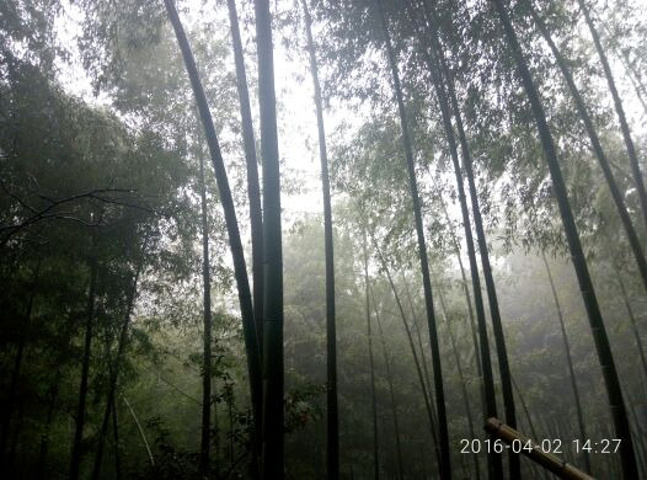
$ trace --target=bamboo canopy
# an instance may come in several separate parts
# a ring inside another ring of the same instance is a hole
[[[486,421],[483,429],[501,439],[508,444],[512,444],[515,439],[525,444],[530,441],[533,449],[521,449],[521,453],[563,479],[574,480],[595,480],[594,478],[553,454],[549,453],[543,451],[540,446],[533,441],[494,417],[490,417]]]

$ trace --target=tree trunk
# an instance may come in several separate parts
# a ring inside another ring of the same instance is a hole
[[[119,444],[118,423],[118,419],[116,405],[116,400],[113,396],[112,403],[112,412],[113,428],[114,450],[115,472],[115,480],[121,480],[122,476],[121,466],[120,451]]]
[[[401,271],[401,276],[404,287],[405,293],[410,310],[413,326],[415,330],[417,343],[420,353],[422,366],[428,391],[432,391],[432,385],[426,358],[423,345],[421,331],[417,315],[415,311],[407,280],[405,276]]]
[[[330,185],[328,171],[328,162],[324,124],[322,98],[318,72],[315,48],[311,28],[312,21],[308,8],[306,0],[301,1],[304,12],[307,43],[310,61],[310,68],[314,89],[314,97],[316,110],[321,170],[321,177],[323,196],[325,253],[326,317],[327,346],[327,471],[329,480],[335,480],[339,478],[339,436],[338,413],[337,374],[336,345],[335,291],[333,242],[333,230]]]
[[[404,472],[399,425],[393,382],[391,371],[390,357],[388,351],[381,324],[379,313],[377,309],[377,304],[372,291],[371,295],[373,299],[373,307],[378,327],[383,353],[388,386],[390,395],[392,415],[393,419],[396,445],[396,450],[398,466],[398,480],[404,480]]]
[[[280,480],[284,478],[284,411],[283,398],[284,392],[283,351],[283,283],[282,260],[280,182],[275,90],[274,81],[273,53],[271,19],[268,0],[255,0],[257,52],[258,56],[259,94],[261,129],[261,147],[263,171],[263,205],[264,209],[263,238],[264,271],[263,336],[263,407],[262,452],[262,475],[264,480]]]
[[[202,269],[203,283],[203,363],[202,374],[203,386],[200,467],[201,474],[205,477],[209,478],[209,456],[210,446],[211,408],[212,398],[211,394],[212,356],[211,348],[212,336],[211,286],[209,243],[209,227],[207,210],[206,185],[203,158],[200,154],[200,181],[203,259]]]
[[[466,301],[469,325],[472,341],[474,346],[476,370],[479,383],[479,391],[481,406],[485,412],[486,407],[481,359],[479,354],[480,350],[477,332],[477,328],[466,273],[461,256],[459,243],[454,229],[451,222],[445,201],[439,193],[439,200],[447,223],[450,229],[450,235],[453,248],[459,267],[461,275],[461,287]]]
[[[123,322],[121,328],[116,355],[111,369],[111,375],[107,400],[100,432],[99,431],[98,442],[93,471],[92,480],[98,480],[100,477],[100,471],[102,460],[104,443],[109,427],[110,417],[116,392],[119,370],[126,344],[132,311],[137,292],[137,285],[143,262],[142,259],[136,268],[127,297],[126,309]],[[144,249],[147,242],[145,239],[144,244]]]
[[[451,223],[445,202],[440,195],[439,198],[447,223],[451,229],[451,239],[461,275],[461,284],[467,307],[469,326],[475,353],[475,361],[476,369],[479,385],[480,402],[484,412],[486,410],[486,406],[482,366],[481,361],[477,324],[472,304],[466,272],[461,256],[459,243],[454,229]]]
[[[155,463],[153,455],[146,437],[143,429],[132,407],[125,396],[122,394],[121,396],[129,411],[136,425],[145,448],[148,456],[149,460],[151,466],[155,466]]]
[[[23,361],[25,345],[30,332],[29,331],[34,302],[36,295],[36,282],[38,278],[40,269],[40,260],[34,271],[31,283],[31,290],[25,314],[25,320],[20,334],[19,341],[14,361],[14,366],[12,370],[10,384],[8,392],[8,398],[4,407],[0,445],[0,458],[4,457],[7,441],[9,434],[14,407],[15,399]]]
[[[74,440],[70,466],[70,480],[78,480],[81,459],[84,421],[87,394],[92,335],[95,312],[96,289],[97,277],[97,260],[94,258],[95,252],[92,252],[93,257],[89,260],[90,266],[90,280],[85,330],[84,348],[79,395],[77,407]],[[95,247],[94,235],[93,237],[93,250]]]
[[[462,152],[464,172],[467,179],[475,228],[487,294],[493,329],[500,374],[506,421],[512,428],[516,428],[516,413],[510,375],[509,362],[496,291],[488,250],[474,177],[471,154],[463,126],[462,117],[456,96],[453,78],[449,69],[439,39],[436,21],[427,1],[423,1],[424,15],[431,30],[431,35],[420,35],[420,39],[431,38],[431,48],[423,47],[423,53],[426,58],[440,105],[444,128],[449,141],[454,146],[450,149],[455,170],[460,168],[453,127],[451,122],[452,112],[455,119],[460,147]],[[509,451],[510,478],[520,477],[520,456]],[[443,84],[443,76],[447,89],[447,93]],[[449,94],[449,102],[446,95]]]
[[[516,429],[516,416],[509,361],[496,290],[492,271],[474,176],[471,154],[464,129],[461,114],[456,95],[453,77],[444,57],[443,51],[438,40],[438,32],[435,21],[430,21],[432,28],[432,50],[435,50],[436,56],[440,61],[441,71],[445,77],[451,105],[444,108],[448,115],[453,111],[463,158],[463,164],[468,183],[476,233],[488,298],[498,360],[504,404],[505,416],[507,424]],[[520,462],[519,455],[510,452],[510,478],[518,478],[520,474]],[[446,128],[451,128],[451,119],[446,124]],[[442,89],[442,81],[438,81],[438,88]],[[439,95],[439,99],[445,97],[444,92]],[[428,18],[432,20],[431,15],[428,11]]]
[[[611,170],[609,162],[601,144],[592,120],[589,115],[584,101],[578,89],[565,59],[552,39],[545,24],[532,4],[532,0],[527,0],[529,10],[543,37],[549,46],[562,73],[572,95],[579,113],[582,118],[594,152],[605,178],[629,241],[645,289],[647,290],[647,265],[638,236],[624,202],[623,196]]]
[[[50,438],[51,426],[54,416],[54,411],[59,391],[60,373],[57,371],[57,378],[50,390],[50,397],[44,429],[41,439],[39,453],[37,468],[37,478],[46,478],[46,462]]]
[[[382,0],[376,0],[385,42],[389,64],[391,69],[393,85],[401,123],[403,147],[405,154],[409,179],[409,186],[413,205],[422,279],[430,341],[436,399],[436,409],[438,417],[438,426],[440,457],[439,472],[441,477],[446,480],[451,480],[451,467],[449,439],[440,353],[434,309],[424,229],[421,211],[421,203],[419,197],[410,135],[398,69],[393,48],[388,30],[387,20],[382,4]]]
[[[539,437],[533,421],[527,404],[524,397],[515,380],[514,377],[511,377],[513,387],[516,392],[523,411],[525,415],[532,436],[532,440],[537,443],[540,443],[542,439]],[[549,472],[542,467],[539,467],[534,461],[530,463],[534,477],[540,476],[547,480],[551,480],[553,477]],[[557,438],[556,436],[551,438]]]
[[[379,480],[379,452],[378,429],[377,404],[376,399],[375,376],[375,370],[373,352],[373,341],[371,325],[370,300],[370,286],[368,270],[368,261],[366,233],[364,231],[363,242],[363,256],[364,270],[365,292],[365,304],[367,328],[367,333],[369,357],[370,378],[371,384],[372,413],[373,429],[373,452],[374,474],[374,479]]]
[[[602,46],[599,35],[591,17],[588,8],[583,0],[577,0],[584,17],[592,36],[595,46],[601,62],[618,117],[624,141],[630,161],[635,184],[637,189],[645,226],[647,227],[647,195],[634,144],[631,135],[629,127],[624,110],[606,54]]]
[[[263,293],[262,212],[256,150],[251,110],[243,51],[235,0],[227,0],[228,5],[237,81],[237,88],[240,101],[240,109],[247,174],[248,195],[250,207],[250,218],[252,253],[253,303],[255,322],[259,348],[262,348],[262,314]]]
[[[166,9],[174,29],[192,87],[201,119],[211,157],[224,214],[233,261],[235,278],[237,287],[244,335],[255,429],[259,426],[262,413],[261,407],[262,399],[261,368],[258,339],[254,318],[254,314],[243,249],[233,200],[224,163],[213,122],[204,91],[190,46],[175,7],[173,0],[165,0]]]
[[[476,439],[477,437],[473,422],[471,409],[467,387],[467,383],[464,376],[459,353],[457,347],[455,336],[452,330],[447,314],[447,310],[442,291],[442,289],[438,288],[438,294],[445,323],[449,336],[453,355],[456,363],[457,371],[461,388],[468,426],[469,434],[471,439]],[[481,478],[480,468],[477,453],[471,453],[474,467],[474,477],[478,480]]]
[[[220,428],[218,412],[218,402],[214,400],[213,405],[213,427],[214,431],[213,442],[214,471],[214,476],[216,480],[218,480],[221,478],[220,469],[220,458],[221,449]],[[215,398],[216,384],[215,379],[213,379],[212,392],[214,392],[213,395]]]
[[[233,472],[235,466],[234,453],[234,441],[235,437],[234,432],[233,407],[234,403],[233,388],[233,384],[229,384],[226,386],[227,392],[227,398],[229,433],[229,459],[230,473]]]
[[[46,463],[50,439],[51,424],[53,423],[56,402],[59,394],[59,386],[63,375],[63,371],[61,367],[67,354],[69,354],[73,341],[73,337],[72,333],[75,325],[72,319],[73,314],[71,309],[68,315],[66,325],[61,337],[67,339],[67,344],[66,348],[58,352],[58,357],[55,363],[56,367],[56,374],[50,386],[50,399],[44,432],[41,438],[38,465],[37,469],[38,477],[42,477],[46,470]]]
[[[619,380],[612,353],[588,268],[571,208],[568,199],[566,187],[563,179],[551,133],[537,92],[506,9],[502,0],[493,0],[498,13],[509,45],[512,51],[524,88],[529,99],[552,180],[554,191],[564,226],[573,264],[575,268],[601,366],[614,423],[616,438],[623,440],[620,449],[624,476],[628,479],[638,477],[637,466],[630,429]]]
[[[386,274],[387,278],[398,308],[403,325],[405,329],[412,354],[415,366],[423,396],[430,426],[430,431],[434,444],[435,451],[440,470],[441,458],[441,454],[438,439],[436,425],[437,424],[431,403],[430,396],[427,390],[425,381],[419,358],[415,346],[411,330],[407,320],[405,312],[387,264],[383,256],[375,239],[371,237],[382,268]]]
[[[636,320],[632,307],[619,271],[616,270],[616,277],[621,294],[631,325],[632,332],[636,342],[640,357],[641,365],[643,372],[645,381],[647,381],[647,363],[638,326]]]
[[[557,315],[563,340],[570,380],[573,391],[580,437],[584,439],[588,438],[583,418],[583,413],[573,365],[569,340],[566,332],[564,320],[553,278],[544,251],[541,251],[542,258],[546,271],[554,301]],[[583,450],[583,459],[586,472],[592,473],[589,453]]]
[[[635,435],[637,446],[637,450],[638,456],[642,470],[641,478],[644,478],[647,473],[647,446],[645,442],[646,435],[639,422],[636,412],[635,405],[635,401],[632,401],[630,397],[628,400],[629,404],[628,410],[634,426]]]
[[[485,313],[480,284],[475,250],[469,218],[469,214],[458,157],[457,147],[451,120],[451,116],[441,81],[437,74],[437,69],[429,57],[429,70],[432,77],[432,82],[437,93],[445,130],[455,173],[459,200],[462,214],[471,272],[477,320],[479,329],[481,360],[486,407],[484,418],[496,417],[496,403],[493,377],[485,317]],[[502,462],[500,454],[492,452],[488,455],[490,478],[502,478]],[[517,464],[512,461],[511,468],[516,470]],[[507,405],[513,405],[509,398]],[[516,455],[511,455],[511,459],[517,457]],[[423,53],[429,54],[424,48]],[[422,39],[422,32],[419,33]]]

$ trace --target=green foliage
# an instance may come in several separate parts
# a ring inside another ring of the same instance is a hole
[[[50,478],[67,475],[78,398],[92,259],[97,259],[97,280],[81,474],[89,477],[134,273],[141,266],[134,310],[119,371],[116,407],[119,441],[108,434],[101,478],[117,478],[115,456],[120,460],[121,478],[198,478],[202,369],[200,213],[198,160],[207,154],[184,67],[162,2],[18,0],[0,3],[0,372],[0,418],[3,478]],[[449,69],[452,73],[474,163],[479,200],[490,247],[513,375],[539,437],[571,439],[577,430],[561,334],[538,250],[548,252],[562,308],[590,438],[612,434],[593,342],[566,254],[567,246],[532,115],[490,2],[432,1]],[[405,308],[414,336],[424,308],[405,164],[374,1],[326,2],[310,1],[328,124],[337,127],[328,139],[334,204],[341,467],[343,477],[373,478],[373,439],[362,254],[363,231],[372,232],[400,291],[411,290]],[[645,343],[645,296],[622,226],[568,89],[530,17],[525,0],[507,3],[547,113],[581,238],[592,271],[628,405],[634,409],[637,445],[647,442],[639,427],[645,407],[645,374],[639,366],[637,342]],[[470,436],[460,381],[465,381],[476,431],[481,432],[480,382],[456,247],[463,256],[463,233],[447,143],[409,2],[385,1],[406,99],[435,293],[443,295],[447,309],[439,317],[439,333],[455,476],[474,474],[459,451],[461,439]],[[325,320],[323,227],[319,215],[297,215],[283,234],[286,478],[325,478]],[[211,478],[248,478],[253,428],[242,332],[226,234],[214,178],[207,174],[214,318],[212,383]],[[373,249],[369,248],[372,322],[379,313],[387,352],[373,329],[380,474],[386,479],[399,477],[393,411],[398,415],[406,479],[435,475],[434,450],[411,350],[391,292]],[[225,2],[179,2],[221,142],[244,239],[247,234],[246,179]],[[611,163],[619,187],[643,245],[647,234],[640,225],[640,204],[604,80],[576,2],[533,1],[568,62]],[[642,102],[647,100],[646,10],[637,0],[595,4],[594,17],[618,75],[621,94],[632,107],[630,120],[639,153],[646,151]],[[294,63],[305,62],[300,14],[293,2],[273,2],[276,51]],[[319,196],[287,161],[281,167],[283,194],[308,192]],[[246,61],[254,56],[252,6],[239,1]],[[280,151],[288,156],[298,142],[294,119],[280,116]],[[86,74],[99,98],[78,98],[63,79],[71,71],[75,79]],[[613,476],[615,457],[593,458],[593,474]],[[421,321],[417,356],[429,365],[429,338]],[[302,86],[277,75],[277,92]],[[448,333],[451,327],[464,378],[460,378]],[[531,422],[519,411],[519,429],[529,435]],[[255,70],[248,68],[255,110]],[[580,460],[569,449],[565,458],[577,464]],[[394,385],[395,405],[390,402],[389,381]],[[384,353],[389,356],[391,378],[387,377]],[[78,32],[78,47],[68,42]]]

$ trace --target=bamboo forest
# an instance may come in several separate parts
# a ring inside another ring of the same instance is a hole
[[[639,0],[0,0],[0,479],[388,480],[647,479],[647,2]]]

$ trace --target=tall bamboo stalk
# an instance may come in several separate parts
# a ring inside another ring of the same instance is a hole
[[[376,300],[371,288],[371,295],[373,302],[373,307],[375,315],[383,353],[387,380],[389,390],[389,394],[391,402],[391,412],[393,417],[396,446],[396,450],[398,469],[398,480],[404,480],[404,466],[402,452],[397,405],[395,398],[395,392],[391,368],[391,362],[384,335]]]
[[[368,259],[366,234],[364,231],[362,248],[363,254],[364,277],[365,285],[365,304],[367,328],[367,333],[369,356],[370,379],[371,387],[371,397],[373,429],[373,453],[374,479],[379,480],[379,466],[380,462],[379,455],[378,424],[376,395],[375,378],[375,369],[373,351],[373,339],[371,325],[370,298],[370,284],[368,270]]]
[[[264,211],[263,234],[264,279],[263,328],[263,412],[262,445],[262,479],[267,480],[280,480],[284,478],[284,442],[283,435],[284,413],[283,398],[284,392],[283,353],[283,288],[280,183],[278,143],[271,20],[269,5],[269,0],[255,0],[257,53],[258,57],[259,97],[261,128],[261,151],[263,171],[263,203]]]
[[[377,8],[384,38],[400,120],[402,133],[402,140],[409,180],[409,188],[412,200],[414,214],[420,264],[427,320],[429,331],[436,400],[436,411],[438,418],[438,430],[440,455],[439,466],[440,475],[443,479],[450,480],[452,475],[450,449],[441,361],[429,269],[428,260],[421,209],[421,202],[419,197],[415,169],[412,144],[404,102],[402,89],[394,50],[388,28],[388,24],[381,0],[376,0]]]
[[[254,420],[256,429],[260,423],[262,412],[261,407],[262,401],[261,362],[252,301],[243,249],[233,200],[224,163],[217,136],[207,101],[192,52],[173,0],[164,0],[167,12],[175,32],[177,40],[191,84],[209,149],[224,215],[232,257],[241,313]]]
[[[535,441],[539,441],[540,437],[539,437],[527,403],[524,396],[515,380],[514,376],[511,376],[514,390],[516,393],[523,412],[526,418],[532,437]],[[542,476],[545,480],[551,480],[551,475],[547,471],[542,468],[540,468],[533,462],[531,462],[531,467],[536,477]]]
[[[381,266],[385,273],[396,303],[407,337],[412,354],[421,389],[429,422],[431,436],[434,442],[435,451],[440,471],[440,465],[442,460],[436,424],[437,425],[431,402],[430,395],[427,389],[420,361],[415,346],[411,329],[398,292],[385,259],[374,237],[371,238]]]
[[[485,313],[476,258],[476,253],[471,228],[467,203],[463,182],[454,132],[451,123],[451,115],[441,80],[438,74],[438,68],[431,59],[427,50],[423,48],[423,53],[428,61],[428,65],[432,84],[437,94],[442,117],[443,125],[448,143],[456,179],[457,189],[463,220],[472,280],[480,344],[481,364],[483,372],[483,379],[485,403],[485,418],[496,417],[496,403],[494,385],[485,317]],[[492,451],[488,455],[488,462],[490,478],[502,478],[502,463],[501,456]],[[421,39],[423,35],[419,28],[419,24],[414,15],[411,20],[415,23]],[[516,466],[514,462],[510,468],[516,471]],[[513,405],[513,402],[508,401],[508,405]]]
[[[310,63],[310,70],[313,82],[319,144],[324,217],[325,275],[326,304],[327,360],[327,471],[329,480],[335,480],[339,478],[339,433],[337,381],[337,358],[336,335],[335,302],[335,288],[332,213],[327,151],[323,112],[322,94],[319,80],[316,53],[311,29],[312,21],[306,0],[302,0],[301,4],[304,10],[305,26]]]
[[[121,463],[119,443],[118,423],[118,419],[116,405],[116,401],[113,396],[112,407],[113,431],[114,450],[115,472],[115,480],[121,480],[122,476],[122,472]]]
[[[38,478],[44,478],[46,470],[46,462],[51,433],[51,427],[54,417],[54,413],[59,391],[59,383],[61,379],[60,369],[56,374],[56,378],[53,384],[50,388],[49,395],[49,401],[44,428],[41,438],[38,461],[36,470]]]
[[[405,294],[408,303],[417,343],[420,354],[423,371],[428,391],[432,391],[432,384],[426,357],[424,353],[421,331],[417,314],[416,313],[411,295],[408,283],[403,272],[401,272],[401,278],[404,286]]]
[[[9,434],[14,408],[16,392],[17,392],[24,356],[24,352],[29,333],[34,302],[36,297],[36,284],[40,271],[41,262],[40,259],[32,275],[29,298],[24,316],[24,323],[22,327],[16,352],[14,359],[14,365],[11,374],[11,378],[8,393],[8,398],[5,403],[2,421],[2,431],[0,435],[0,458],[4,457],[7,440]]]
[[[227,0],[228,6],[237,82],[237,89],[239,97],[242,132],[246,164],[248,196],[249,201],[252,255],[253,303],[255,324],[259,348],[262,348],[262,324],[263,282],[262,233],[262,212],[256,150],[246,71],[244,61],[244,57],[235,0]]]
[[[585,103],[574,81],[566,60],[563,56],[554,42],[544,22],[534,7],[531,0],[527,0],[530,12],[538,28],[553,54],[572,95],[579,113],[583,121],[595,155],[602,170],[625,231],[645,289],[647,290],[647,264],[640,241],[626,207],[623,196],[617,184],[605,152],[602,146]]]
[[[483,275],[485,281],[499,367],[506,421],[512,428],[516,428],[516,413],[510,375],[509,362],[495,284],[492,271],[474,176],[471,153],[463,125],[462,116],[457,100],[452,72],[448,66],[440,42],[435,11],[428,1],[422,1],[423,16],[426,20],[430,35],[418,34],[422,43],[429,39],[429,48],[423,45],[423,51],[441,109],[444,129],[449,142],[455,145],[450,150],[455,168],[459,168],[457,155],[455,135],[451,120],[453,115],[455,122],[462,154],[464,175],[468,181],[468,186]],[[510,477],[515,478],[520,477],[520,465],[519,456],[510,451]]]
[[[638,326],[626,289],[622,280],[620,272],[616,270],[616,277],[625,308],[630,321],[632,331],[639,353],[641,365],[644,376],[644,380],[647,381],[647,363]]]
[[[438,295],[440,302],[442,315],[444,319],[445,326],[449,334],[451,347],[457,369],[466,416],[470,438],[473,439],[477,438],[472,417],[469,395],[467,389],[467,382],[464,375],[460,357],[454,332],[452,330],[451,325],[448,319],[447,310],[442,289],[438,288]],[[481,478],[480,467],[477,453],[471,453],[474,469],[474,477],[478,480]]]
[[[122,393],[121,396],[131,415],[136,425],[144,446],[146,450],[149,461],[151,466],[155,466],[155,461],[148,441],[144,431],[135,412],[130,403]]]
[[[645,226],[647,229],[647,195],[640,166],[628,123],[626,117],[621,99],[617,90],[612,72],[598,33],[588,8],[584,0],[577,0],[593,39],[613,100],[615,109],[618,117],[622,134],[630,161],[634,181],[637,189]]]
[[[587,435],[583,416],[583,412],[572,359],[570,344],[566,331],[563,315],[556,288],[554,282],[547,259],[543,250],[541,254],[554,301],[563,341],[570,381],[574,397],[580,438],[586,439]],[[589,453],[585,450],[583,454],[585,469],[588,473],[592,473]]]
[[[637,478],[638,473],[632,438],[618,375],[605,328],[571,208],[553,140],[540,99],[503,0],[492,0],[496,9],[525,91],[530,103],[552,180],[553,188],[564,227],[571,256],[586,309],[604,379],[614,424],[616,437],[622,440],[620,448],[623,473],[626,479]]]
[[[210,463],[209,457],[211,438],[211,405],[212,401],[211,388],[212,364],[212,351],[211,347],[212,339],[211,283],[209,241],[209,226],[207,208],[206,185],[203,158],[200,154],[200,183],[202,240],[203,256],[202,268],[203,286],[203,356],[202,379],[203,386],[200,461],[200,470],[202,475],[209,477]]]
[[[477,328],[474,311],[472,304],[466,272],[461,255],[460,248],[456,233],[451,221],[447,208],[446,203],[439,193],[438,198],[450,232],[450,238],[455,255],[458,263],[461,276],[461,287],[466,300],[469,326],[475,353],[475,361],[479,387],[480,403],[485,412],[486,406],[481,358],[479,354],[480,350],[478,338]]]
[[[126,304],[126,308],[118,342],[117,352],[110,372],[109,389],[102,423],[99,435],[93,470],[92,479],[97,480],[100,478],[100,471],[103,453],[105,438],[108,432],[110,416],[112,411],[117,385],[119,371],[127,340],[128,331],[130,323],[132,311],[137,293],[137,285],[143,262],[143,259],[137,266],[129,289],[127,295]],[[144,240],[144,249],[146,244]]]
[[[89,369],[95,312],[96,291],[97,277],[97,261],[95,255],[96,241],[93,233],[92,255],[89,261],[90,275],[87,310],[86,314],[85,327],[84,350],[82,364],[81,377],[75,422],[75,430],[73,446],[70,465],[70,480],[78,480],[82,450],[83,431],[85,414],[88,385]]]

